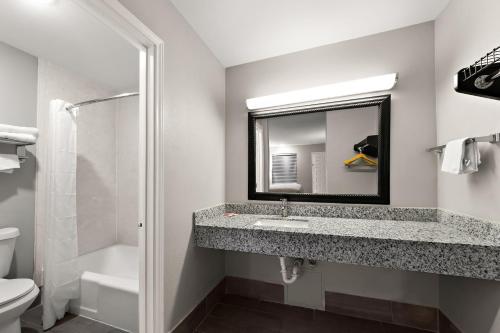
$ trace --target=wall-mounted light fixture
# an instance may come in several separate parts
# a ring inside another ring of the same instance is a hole
[[[42,5],[42,6],[46,5],[50,5],[56,2],[54,1],[56,0],[31,0],[29,1],[36,5]]]
[[[396,85],[398,78],[398,73],[392,73],[383,75],[332,84],[271,95],[247,99],[246,102],[247,108],[252,111],[259,110],[266,110],[288,106],[307,104],[315,104],[334,99],[353,95],[357,95],[385,91],[391,90]]]

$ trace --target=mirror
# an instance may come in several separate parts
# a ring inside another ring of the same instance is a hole
[[[249,113],[249,199],[260,200],[278,200],[283,197],[293,201],[306,201],[354,203],[389,204],[389,143],[390,121],[390,95],[344,101],[311,107],[297,107],[290,110],[282,110]]]

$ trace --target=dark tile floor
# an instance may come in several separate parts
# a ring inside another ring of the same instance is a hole
[[[275,303],[265,302],[234,295],[225,295],[213,308],[196,329],[194,333],[430,333],[425,331],[373,321],[338,315],[321,311],[317,311]],[[64,319],[58,322],[56,326],[45,332],[52,333],[124,333],[126,332],[80,316],[67,315]],[[22,333],[42,333],[41,322],[41,305],[28,311],[21,317],[22,325]]]
[[[195,333],[298,333],[430,333],[425,331],[373,321],[338,315],[326,312],[255,300],[233,295],[225,295],[223,299],[211,309],[207,316],[196,329]]]
[[[82,317],[67,314],[64,319],[58,321],[54,327],[44,333],[126,333],[126,332],[104,324]],[[41,325],[42,306],[38,306],[29,310],[21,316],[22,333],[40,333],[44,332]]]

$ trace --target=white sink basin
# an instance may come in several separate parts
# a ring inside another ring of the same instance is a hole
[[[267,218],[269,219],[265,219],[259,220],[252,225],[256,226],[273,227],[298,228],[309,228],[309,224],[308,220],[303,219],[275,218]]]

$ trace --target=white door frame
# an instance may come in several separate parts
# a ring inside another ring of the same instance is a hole
[[[163,148],[164,128],[164,42],[141,22],[117,0],[74,0],[138,48],[140,52],[140,143],[139,191],[140,199],[139,226],[140,290],[139,303],[140,333],[164,333],[165,265],[164,258],[165,242],[164,213],[165,198],[164,191],[164,152]]]

